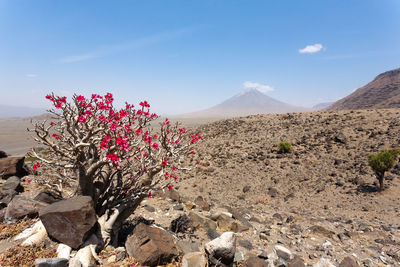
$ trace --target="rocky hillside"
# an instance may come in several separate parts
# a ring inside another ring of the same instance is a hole
[[[235,207],[254,220],[259,222],[261,227],[256,235],[250,232],[244,236],[255,246],[266,246],[268,242],[260,241],[259,233],[266,230],[269,243],[280,242],[302,254],[304,258],[313,259],[330,253],[339,259],[347,253],[355,253],[361,261],[371,259],[374,264],[365,266],[378,266],[380,254],[399,247],[400,213],[400,166],[396,167],[391,173],[387,173],[385,181],[387,188],[383,193],[376,192],[376,179],[367,162],[368,155],[386,148],[400,145],[400,109],[371,110],[303,113],[276,115],[262,115],[224,120],[199,127],[205,140],[200,144],[202,164],[195,175],[187,177],[182,183],[179,190],[188,200],[200,195],[215,206]],[[340,239],[326,237],[319,245],[307,236],[307,228],[321,226]],[[277,144],[281,141],[289,141],[293,146],[293,152],[285,154],[278,153]],[[330,249],[324,249],[323,244],[326,240],[333,244]],[[392,239],[392,233],[397,233],[396,241]]]
[[[344,110],[357,109],[380,108],[400,108],[400,68],[389,71],[385,72],[379,75],[372,81],[366,85],[358,89],[354,92],[348,96],[344,98],[339,100],[330,106],[329,106],[328,110]]]
[[[367,163],[368,154],[387,148],[400,146],[400,109],[380,109],[349,111],[298,113],[250,116],[219,121],[197,127],[203,137],[197,148],[201,163],[196,172],[181,174],[175,189],[154,192],[153,197],[145,199],[124,225],[119,233],[117,247],[109,246],[99,254],[96,266],[159,266],[205,266],[208,261],[209,266],[322,267],[376,267],[400,266],[400,166],[385,175],[385,191],[378,192],[375,178]],[[67,222],[79,226],[79,234],[83,236],[88,223],[87,217],[80,215],[90,210],[81,206],[87,202],[72,205],[76,198],[59,200],[73,191],[64,185],[62,196],[48,192],[44,174],[33,171],[28,175],[18,172],[22,158],[6,157],[0,160],[0,168],[7,169],[8,173],[2,173],[4,179],[0,181],[0,219],[14,224],[0,223],[0,266],[31,266],[39,263],[54,264],[54,256],[61,266],[68,266],[68,261],[57,252],[58,243],[46,235],[56,237],[65,244],[74,243],[77,235],[65,235],[62,228],[47,229],[42,243],[32,247],[27,240],[19,240],[21,230],[38,223],[38,213],[45,226],[51,220],[43,215],[52,210],[61,216],[74,214],[74,219]],[[292,143],[292,150],[288,153],[281,153],[276,145],[282,140]],[[32,169],[32,164],[27,157],[24,162]],[[68,207],[65,212],[60,210],[63,204]]]

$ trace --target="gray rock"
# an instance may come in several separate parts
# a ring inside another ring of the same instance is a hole
[[[4,221],[8,223],[12,223],[26,216],[31,217],[37,217],[40,209],[46,206],[47,204],[42,202],[36,201],[22,196],[16,195],[8,205],[5,213],[5,217]]]
[[[178,239],[177,244],[178,248],[185,254],[193,252],[200,252],[201,250],[201,245],[198,243],[189,241],[179,240]]]
[[[76,197],[56,202],[40,210],[39,216],[49,236],[75,249],[76,249],[83,243],[93,230],[94,226],[97,221],[92,199],[88,196],[79,196]]]
[[[205,244],[205,250],[209,255],[209,259],[211,264],[229,265],[233,263],[234,257],[236,250],[236,237],[235,233],[231,232],[225,232],[219,237]]]
[[[44,259],[36,259],[35,262],[35,266],[38,267],[67,267],[68,265],[68,259],[60,258],[46,258]]]
[[[328,258],[322,257],[321,257],[319,261],[312,266],[314,267],[336,267]]]

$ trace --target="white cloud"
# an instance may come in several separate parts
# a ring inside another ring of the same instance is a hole
[[[321,51],[323,49],[323,45],[321,44],[315,44],[313,45],[308,45],[304,48],[303,49],[299,49],[299,53],[315,53]]]
[[[247,81],[243,83],[243,87],[246,89],[255,89],[261,92],[265,93],[273,90],[275,89],[268,85],[264,85],[256,82]]]
[[[37,74],[26,74],[26,77],[30,78],[34,78],[38,76]]]

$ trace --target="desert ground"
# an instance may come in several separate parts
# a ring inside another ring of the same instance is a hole
[[[202,163],[195,172],[181,174],[176,189],[177,196],[167,199],[156,196],[145,200],[135,213],[165,228],[169,228],[173,220],[185,214],[195,220],[194,213],[215,220],[219,224],[215,234],[203,225],[193,233],[176,235],[188,243],[202,245],[223,232],[234,228],[232,218],[239,222],[239,231],[236,226],[238,250],[243,256],[268,254],[275,245],[282,245],[298,256],[308,266],[315,264],[324,256],[337,266],[347,256],[353,256],[361,266],[400,266],[400,165],[385,175],[385,191],[377,192],[377,180],[368,164],[368,155],[400,145],[400,109],[378,109],[380,110],[328,111],[263,115],[258,115],[215,121],[183,121],[184,125],[198,129],[203,138],[196,149]],[[22,154],[33,144],[25,130],[30,121],[1,120],[0,149],[12,154]],[[287,141],[293,145],[290,153],[279,153],[277,143]],[[35,181],[29,185],[25,183],[27,188],[36,186]],[[217,214],[229,214],[228,219]]]

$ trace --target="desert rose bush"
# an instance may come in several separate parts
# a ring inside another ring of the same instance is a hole
[[[168,119],[161,122],[159,131],[155,133],[149,125],[160,116],[150,112],[150,105],[146,100],[136,106],[126,103],[124,108],[117,110],[113,104],[114,99],[112,94],[108,93],[103,96],[93,94],[88,98],[81,95],[74,95],[69,103],[66,97],[60,97],[53,94],[45,96],[55,107],[49,111],[53,118],[51,122],[40,122],[35,124],[32,130],[36,135],[36,141],[48,148],[49,154],[32,151],[31,156],[40,159],[34,165],[36,169],[42,165],[50,169],[60,177],[75,184],[75,195],[84,195],[92,197],[99,220],[104,245],[114,241],[118,231],[124,220],[129,217],[145,197],[151,197],[153,191],[163,188],[173,189],[173,183],[179,179],[178,172],[190,170],[198,164],[193,146],[203,138],[197,133],[193,133],[184,128],[180,128],[178,124],[172,125]]]

